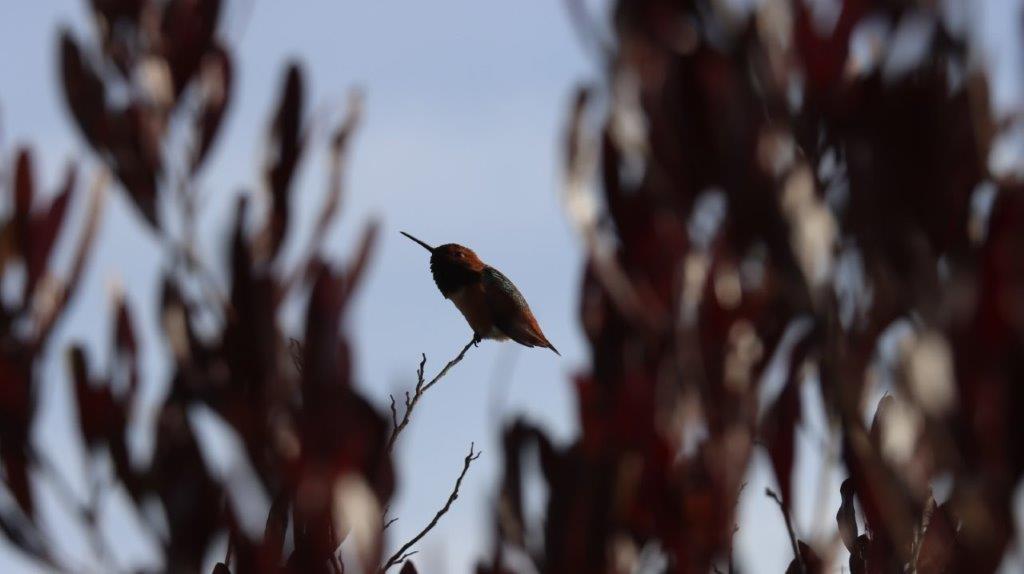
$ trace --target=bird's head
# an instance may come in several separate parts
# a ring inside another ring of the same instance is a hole
[[[484,264],[476,254],[470,249],[458,244],[451,243],[436,247],[430,259],[432,264],[444,264],[462,268],[475,272],[479,272],[483,270]]]
[[[431,254],[430,265],[433,276],[439,288],[446,297],[466,284],[478,280],[486,264],[470,249],[461,245],[452,243],[434,247],[405,232],[400,233],[427,249]]]

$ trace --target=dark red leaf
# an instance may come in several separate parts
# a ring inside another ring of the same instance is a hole
[[[111,394],[109,387],[96,384],[90,379],[87,359],[83,347],[76,345],[69,350],[70,369],[73,382],[81,432],[87,446],[94,447],[106,444],[122,430],[127,418],[122,407]]]
[[[17,157],[15,171],[14,222],[17,236],[24,252],[26,248],[25,243],[27,239],[32,204],[35,193],[35,189],[33,173],[33,163],[31,153],[28,149],[21,149]]]
[[[351,300],[371,257],[379,231],[380,226],[378,221],[372,221],[365,229],[354,259],[349,265],[344,278],[344,287],[342,305],[342,312]]]
[[[307,404],[316,403],[315,397],[327,387],[348,386],[348,373],[338,373],[337,355],[339,344],[339,335],[340,315],[344,301],[344,281],[321,264],[313,286],[306,317],[306,335],[304,343],[303,368],[304,392],[304,400]]]
[[[0,457],[3,463],[7,486],[24,512],[32,518],[34,511],[33,495],[29,482],[28,468],[30,451],[29,435],[36,412],[32,383],[32,357],[26,355],[24,349],[9,350],[0,346]]]
[[[134,356],[137,352],[137,345],[126,300],[123,297],[118,299],[116,314],[115,340],[120,351]]]
[[[78,410],[79,426],[85,445],[91,449],[106,446],[108,450],[117,474],[128,493],[136,503],[140,502],[144,486],[142,477],[131,464],[128,454],[126,439],[127,405],[125,396],[119,400],[112,395],[109,386],[98,384],[90,379],[87,360],[83,349],[76,345],[69,352],[71,375],[74,385],[74,398]]]
[[[45,273],[51,252],[62,226],[68,203],[75,185],[77,170],[73,164],[68,169],[64,184],[61,190],[51,203],[44,215],[30,218],[29,243],[26,255],[27,280],[25,286],[24,298],[27,302],[40,277]]]
[[[108,110],[106,103],[106,89],[98,74],[85,59],[70,34],[66,30],[61,37],[61,56],[65,97],[71,110],[83,133],[95,152],[107,161],[147,220],[155,226],[157,178],[162,168],[162,138],[166,125],[166,119],[162,112],[133,102],[126,107],[113,112]]]
[[[130,312],[126,300],[121,296],[116,303],[115,338],[117,352],[127,364],[128,372],[128,383],[126,396],[122,400],[130,403],[137,387],[139,374],[138,369],[138,350]]]
[[[67,30],[61,33],[61,63],[64,94],[71,112],[87,140],[97,152],[101,153],[107,146],[107,128],[105,88],[97,73],[83,58],[78,46]]]
[[[401,569],[399,574],[418,574],[418,571],[411,560],[406,560]]]
[[[952,562],[957,541],[957,534],[956,523],[949,514],[948,502],[940,506],[934,508],[923,536],[917,558],[916,571],[920,574],[938,574],[949,571]]]
[[[836,517],[839,532],[842,540],[848,551],[854,554],[856,543],[858,536],[858,529],[853,498],[855,493],[852,479],[846,477],[841,486],[841,495],[842,501]]]
[[[110,143],[113,162],[112,167],[133,201],[149,224],[157,228],[157,180],[162,168],[161,140],[164,127],[163,120],[152,110],[140,105],[134,104],[112,116],[110,134]]]
[[[203,560],[209,541],[220,525],[223,494],[208,473],[188,418],[187,405],[173,395],[163,407],[157,422],[155,451],[153,456],[152,473],[155,488],[164,508],[169,528],[166,555],[168,560],[167,571],[197,571]]]
[[[221,10],[221,0],[171,0],[165,7],[162,26],[164,56],[170,68],[173,81],[175,99],[180,95],[189,81],[199,69],[203,57],[213,49],[213,37],[216,30]]]
[[[502,542],[520,546],[524,546],[523,493],[523,453],[529,437],[528,424],[518,418],[514,423],[505,428],[503,435],[503,469],[500,491],[501,502],[504,514],[499,524],[502,529],[501,536]]]
[[[261,561],[265,564],[279,564],[284,551],[284,540],[288,524],[289,498],[283,490],[274,499],[267,517],[263,540],[261,547]]]
[[[785,512],[789,512],[791,507],[792,480],[792,469],[794,460],[795,438],[795,431],[801,410],[801,403],[799,387],[799,379],[794,372],[799,368],[799,364],[793,364],[782,392],[766,417],[766,428],[763,433],[781,492]],[[793,361],[797,359],[794,353]]]
[[[288,69],[278,109],[272,125],[270,147],[272,156],[269,163],[266,176],[272,196],[272,201],[269,225],[271,257],[276,255],[286,235],[289,221],[289,197],[290,185],[301,154],[304,141],[301,124],[303,109],[303,80],[301,68],[293,62]]]
[[[248,202],[241,196],[238,202],[237,216],[232,240],[231,257],[232,273],[231,296],[232,313],[225,335],[225,346],[233,371],[233,380],[236,384],[244,386],[247,392],[255,392],[271,380],[276,370],[279,344],[276,320],[276,284],[266,267],[255,267],[253,252],[245,233],[245,225]]]
[[[15,169],[14,193],[13,234],[16,248],[25,263],[28,279],[25,284],[23,298],[23,305],[27,306],[30,302],[28,296],[33,273],[35,269],[33,254],[33,240],[31,214],[33,199],[35,195],[34,172],[31,151],[23,148],[18,152]]]
[[[857,24],[870,7],[871,0],[846,0],[840,4],[841,12],[833,30],[829,33],[818,33],[810,7],[800,3],[797,8],[795,38],[797,48],[800,53],[812,93],[817,97],[821,97],[836,89],[846,65],[850,42],[849,38]]]

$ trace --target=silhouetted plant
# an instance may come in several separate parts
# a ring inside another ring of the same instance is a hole
[[[764,492],[782,511],[793,556],[789,572],[817,572],[829,567],[841,543],[848,551],[851,572],[988,572],[998,568],[1015,533],[1010,500],[1024,470],[1024,384],[1024,201],[1018,181],[990,170],[987,159],[1002,126],[991,117],[986,78],[969,63],[967,42],[930,4],[884,0],[842,0],[830,29],[822,30],[802,0],[765,0],[749,11],[721,1],[620,0],[614,4],[609,39],[578,0],[569,0],[573,21],[607,74],[603,86],[578,91],[566,133],[564,198],[569,218],[587,247],[579,317],[590,350],[589,365],[574,376],[581,435],[569,445],[557,445],[538,427],[516,419],[503,430],[504,469],[494,516],[495,548],[478,572],[509,572],[525,562],[538,572],[731,571],[737,503],[754,449],[766,449],[780,488]],[[345,151],[359,116],[359,94],[331,135],[331,184],[306,252],[288,269],[280,254],[290,229],[293,175],[312,143],[300,65],[289,66],[269,131],[266,218],[249,216],[250,195],[239,198],[231,237],[227,293],[191,245],[200,199],[195,183],[233,96],[231,51],[218,39],[219,0],[93,0],[95,43],[60,34],[60,69],[67,106],[100,168],[84,186],[73,169],[49,206],[38,206],[31,151],[18,149],[4,187],[12,205],[0,228],[0,454],[4,484],[16,504],[0,507],[0,533],[47,568],[72,571],[40,529],[31,474],[51,483],[88,530],[102,568],[117,569],[98,529],[98,502],[109,485],[89,477],[95,491],[80,501],[48,457],[31,444],[41,356],[78,285],[96,233],[108,184],[128,196],[152,233],[176,255],[163,283],[159,312],[174,365],[170,391],[158,410],[153,461],[142,469],[129,460],[126,434],[141,383],[134,314],[122,297],[114,301],[113,359],[99,375],[80,345],[67,351],[79,426],[90,460],[109,456],[118,483],[137,507],[158,500],[167,521],[160,542],[166,571],[196,571],[219,533],[228,535],[227,555],[214,572],[344,572],[338,547],[349,538],[360,570],[413,572],[414,545],[448,512],[478,451],[472,443],[451,492],[429,524],[389,557],[381,554],[395,481],[390,452],[423,394],[463,358],[469,345],[428,382],[423,357],[401,418],[393,398],[388,413],[364,400],[353,385],[345,316],[372,253],[378,226],[368,224],[347,265],[337,269],[316,254],[340,205]],[[795,431],[803,412],[801,384],[819,387],[845,478],[833,533],[799,533],[791,521]],[[210,474],[189,416],[198,410],[214,413],[240,436],[259,496]],[[862,54],[850,53],[856,30],[872,22],[895,26],[917,17],[929,31],[908,26],[925,47],[921,58],[902,68],[884,63],[885,41]],[[66,279],[50,269],[50,256],[72,197],[90,191]],[[523,515],[525,474],[539,471],[549,491],[539,532]],[[282,303],[295,293],[308,295],[302,336],[291,341],[278,324]],[[175,125],[189,127],[186,149],[169,149]],[[931,484],[948,476],[951,494],[938,503]],[[140,510],[145,528],[162,531]],[[254,527],[252,508],[267,516]]]
[[[540,572],[703,572],[731,566],[738,497],[754,448],[766,448],[782,494],[770,491],[790,525],[795,429],[802,415],[800,384],[819,385],[847,479],[843,484],[837,535],[807,543],[790,527],[793,573],[827,568],[840,540],[850,552],[850,571],[993,571],[1012,540],[1011,496],[1024,468],[1019,420],[1024,413],[1024,226],[1020,184],[986,169],[995,134],[984,75],[969,65],[965,37],[947,27],[935,4],[874,0],[841,0],[829,29],[822,29],[802,0],[764,1],[747,8],[726,2],[621,0],[613,4],[612,38],[606,39],[580,0],[570,0],[571,16],[607,74],[603,87],[579,92],[567,133],[565,198],[568,214],[589,249],[580,298],[580,318],[590,349],[590,365],[574,378],[582,434],[568,446],[554,446],[541,430],[519,421],[505,429],[505,472],[495,516],[495,551],[478,572],[509,572],[525,555]],[[902,69],[889,69],[885,39],[869,46],[867,56],[849,52],[854,30],[873,21],[921,42],[924,55]],[[535,451],[549,493],[540,533],[523,516],[523,481]],[[900,358],[870,426],[863,421],[870,381],[886,344]],[[952,477],[952,492],[941,505],[932,496],[932,479]],[[903,323],[911,328],[899,346],[882,341],[882,334]],[[596,92],[608,105],[596,130],[591,104]],[[990,217],[977,207],[997,187]],[[916,18],[927,22],[927,31],[897,26]],[[866,531],[858,532],[854,500],[859,502]]]
[[[360,96],[353,92],[347,115],[331,134],[331,181],[326,203],[318,215],[308,250],[293,269],[282,271],[281,248],[290,231],[293,180],[302,155],[309,149],[311,126],[306,116],[303,72],[298,64],[288,66],[278,106],[270,124],[268,159],[263,172],[269,203],[264,222],[249,217],[250,195],[238,198],[229,252],[230,289],[225,293],[192,244],[200,199],[195,180],[217,136],[233,94],[231,52],[217,37],[221,1],[93,0],[97,43],[81,42],[66,31],[60,35],[60,66],[67,106],[100,166],[68,280],[57,279],[46,265],[71,197],[78,189],[73,168],[61,193],[44,211],[32,209],[35,192],[29,151],[19,151],[7,195],[14,199],[13,214],[3,225],[0,273],[23,268],[23,291],[16,304],[5,300],[0,312],[0,447],[6,484],[20,508],[0,511],[0,527],[12,543],[55,570],[80,571],[81,565],[61,562],[38,526],[28,469],[33,466],[54,483],[89,530],[96,557],[104,569],[117,570],[96,521],[102,490],[116,487],[87,476],[98,492],[81,502],[53,464],[26,439],[33,421],[40,352],[77,285],[97,228],[108,172],[113,175],[157,238],[176,255],[164,280],[159,312],[174,365],[170,390],[156,417],[156,444],[151,463],[143,469],[129,461],[126,434],[139,389],[139,358],[131,310],[120,296],[115,303],[113,359],[102,376],[93,375],[85,349],[75,345],[68,353],[79,425],[90,459],[109,453],[117,479],[163,547],[163,568],[169,571],[198,571],[217,534],[228,534],[227,555],[214,572],[343,572],[340,544],[353,536],[354,555],[364,573],[404,563],[403,573],[416,571],[407,560],[412,548],[452,506],[471,463],[480,455],[472,446],[450,496],[432,522],[394,556],[383,561],[384,511],[395,487],[390,450],[413,410],[394,426],[352,386],[348,337],[343,320],[372,254],[378,225],[368,224],[347,266],[337,269],[316,255],[341,202],[344,152],[360,115]],[[263,501],[248,485],[214,477],[206,466],[190,416],[198,409],[214,413],[239,435]],[[288,340],[279,324],[280,307],[288,294],[309,292],[302,340]],[[166,518],[166,533],[141,510],[148,500],[158,500]],[[177,124],[188,134],[185,149],[174,149],[169,132]],[[266,508],[266,523],[253,527],[252,509]],[[465,352],[428,384],[434,385]],[[208,320],[202,328],[195,321],[200,313]]]

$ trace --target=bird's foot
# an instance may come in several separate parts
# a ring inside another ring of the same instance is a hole
[[[473,347],[478,347],[480,342],[483,341],[481,337],[477,335],[474,335],[472,342]]]

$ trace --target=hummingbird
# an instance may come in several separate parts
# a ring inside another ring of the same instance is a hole
[[[496,269],[484,263],[472,250],[461,245],[451,243],[434,247],[402,230],[403,235],[422,246],[431,253],[430,266],[434,281],[444,297],[452,301],[466,319],[474,333],[474,344],[486,338],[501,341],[511,339],[524,346],[548,348],[560,356],[559,352],[546,338],[525,299],[512,282]]]

